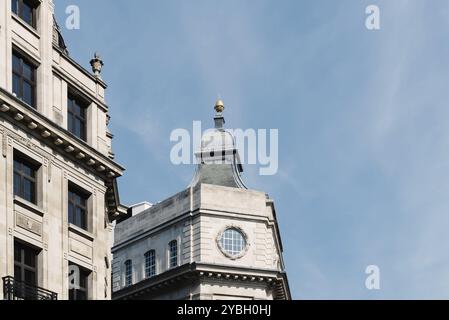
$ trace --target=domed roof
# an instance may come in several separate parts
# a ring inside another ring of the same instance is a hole
[[[196,153],[198,165],[195,175],[190,186],[195,186],[202,183],[229,187],[247,189],[241,178],[241,174],[243,170],[234,137],[231,133],[223,128],[225,122],[223,116],[224,104],[220,99],[216,104],[215,108],[216,114],[214,118],[216,128],[207,130],[203,135],[201,141],[201,151]]]
[[[220,129],[212,129],[207,131],[206,131],[202,137],[201,142],[201,152],[220,152],[226,150],[234,150],[235,146],[235,140],[232,134],[226,130]]]

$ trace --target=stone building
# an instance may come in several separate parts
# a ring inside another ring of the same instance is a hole
[[[147,209],[141,204],[131,210],[129,217],[117,223],[115,230],[115,241],[113,249],[113,299],[187,299],[197,300],[214,299],[218,300],[235,299],[242,300],[291,299],[289,288],[282,255],[282,247],[274,203],[266,193],[247,189],[241,178],[243,170],[233,136],[224,129],[223,104],[220,100],[216,106],[215,129],[205,134],[202,138],[200,151],[196,154],[199,165],[191,185],[185,190]]]
[[[120,205],[116,180],[125,170],[115,162],[111,146],[112,136],[107,127],[109,118],[105,95],[106,84],[100,76],[103,63],[97,54],[91,62],[93,73],[87,71],[70,57],[58,26],[54,19],[54,0],[1,0],[0,5],[0,278],[3,283],[0,299],[111,299],[111,262],[112,222],[127,210]]]

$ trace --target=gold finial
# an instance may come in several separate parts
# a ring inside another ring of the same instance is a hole
[[[222,100],[218,100],[215,105],[215,111],[219,114],[223,113],[223,112],[225,108],[224,104]]]

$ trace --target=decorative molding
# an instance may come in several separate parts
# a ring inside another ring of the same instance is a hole
[[[24,147],[31,150],[41,156],[45,158],[49,155],[46,152],[41,150],[39,146],[32,142],[32,140],[28,138],[25,138],[14,132],[7,129],[5,129],[5,132],[3,136],[3,156],[6,157],[5,152],[6,154],[6,149],[5,144],[7,143],[8,146],[12,146],[14,141],[20,144]],[[4,141],[7,140],[7,142]]]
[[[16,213],[16,226],[37,235],[41,237],[43,228],[42,223],[33,219],[30,218],[22,214],[18,213]]]
[[[0,93],[5,95],[0,102],[8,106],[9,110],[5,107],[3,112],[12,120],[11,124],[16,125],[31,137],[38,139],[39,143],[35,144],[29,137],[25,138],[3,125],[0,126],[4,128],[3,141],[3,146],[8,142],[11,147],[12,143],[12,137],[31,151],[45,158],[52,153],[58,153],[66,159],[73,161],[77,169],[83,168],[88,172],[103,180],[108,189],[116,189],[115,179],[121,176],[124,168],[97,149],[85,142],[75,138],[72,134],[65,129],[58,126],[43,115],[32,109],[3,88],[0,88]],[[111,221],[115,220],[121,216],[126,215],[126,210],[115,201],[108,204],[108,216]],[[44,144],[54,152],[49,152],[41,148],[41,144]],[[3,147],[2,150],[3,157],[7,157],[7,148]],[[50,172],[48,178],[50,183],[52,176]],[[4,141],[6,135],[7,142]]]
[[[73,238],[69,238],[69,247],[71,252],[78,254],[90,260],[94,259],[93,258],[93,248]]]

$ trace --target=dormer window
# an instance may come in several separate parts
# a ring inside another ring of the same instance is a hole
[[[35,29],[36,29],[37,23],[37,9],[39,5],[39,2],[35,0],[11,0],[11,4],[12,12],[14,13],[26,23]]]

